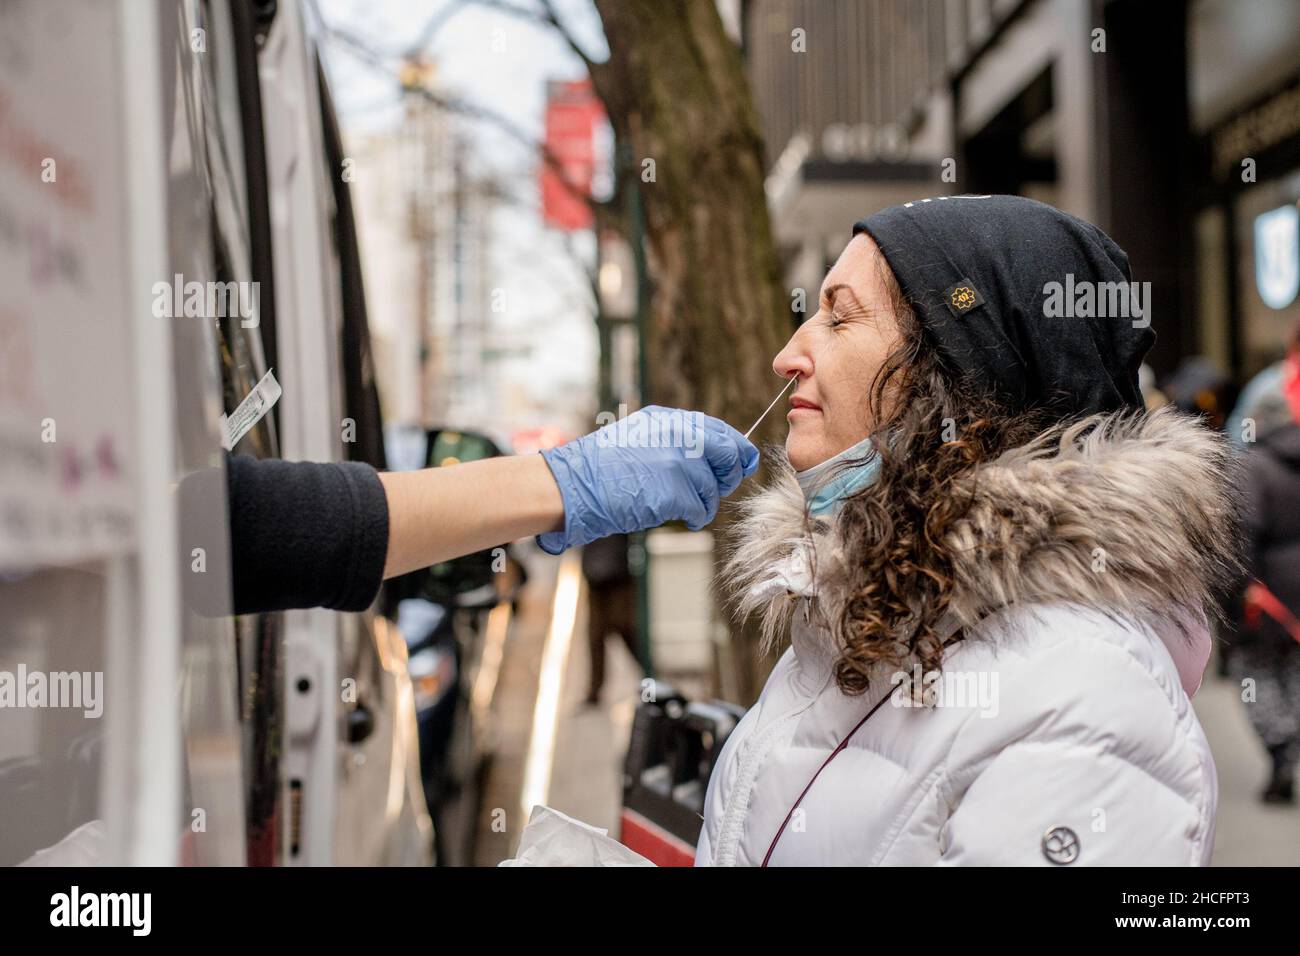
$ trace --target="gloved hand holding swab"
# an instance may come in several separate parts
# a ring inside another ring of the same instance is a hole
[[[767,408],[754,423],[747,432],[744,433],[744,437],[748,439],[788,390],[791,384],[796,383],[800,374],[796,372],[772,401]]]
[[[689,530],[700,530],[714,520],[721,499],[733,493],[743,480],[758,468],[760,452],[732,426],[696,411],[647,406],[590,434],[541,452],[559,489],[564,509],[564,527],[537,536],[540,547],[551,555],[613,533],[627,533],[654,528],[674,519],[684,521]]]

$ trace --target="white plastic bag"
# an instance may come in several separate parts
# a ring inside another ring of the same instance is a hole
[[[577,867],[610,866],[655,866],[651,861],[629,849],[608,835],[607,831],[576,820],[555,809],[539,804],[534,807],[522,834],[516,858],[501,862],[498,866]]]

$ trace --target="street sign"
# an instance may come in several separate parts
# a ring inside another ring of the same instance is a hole
[[[603,108],[587,80],[577,81],[554,81],[548,84],[545,123],[545,148],[561,167],[558,171],[543,157],[540,183],[544,219],[547,225],[567,231],[585,230],[592,226],[592,213],[586,198],[591,195],[596,163],[595,131],[604,117]]]

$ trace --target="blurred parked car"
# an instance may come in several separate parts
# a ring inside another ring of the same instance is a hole
[[[515,598],[525,579],[524,567],[514,558],[508,543],[407,574],[386,583],[383,604],[406,641],[419,732],[421,776],[435,831],[435,855],[440,865],[467,865],[472,862],[483,779],[492,751],[490,704]],[[405,467],[436,467],[499,456],[504,450],[484,434],[440,428],[412,434],[411,429],[395,429],[387,436],[395,464]]]

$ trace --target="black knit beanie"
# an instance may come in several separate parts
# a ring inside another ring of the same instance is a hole
[[[932,344],[948,367],[972,384],[995,393],[1015,411],[1044,407],[1063,418],[1144,405],[1137,381],[1138,368],[1156,337],[1150,326],[1150,297],[1131,279],[1127,255],[1099,228],[1042,203],[1017,196],[943,196],[888,208],[856,223],[852,233],[867,232],[879,246]]]

